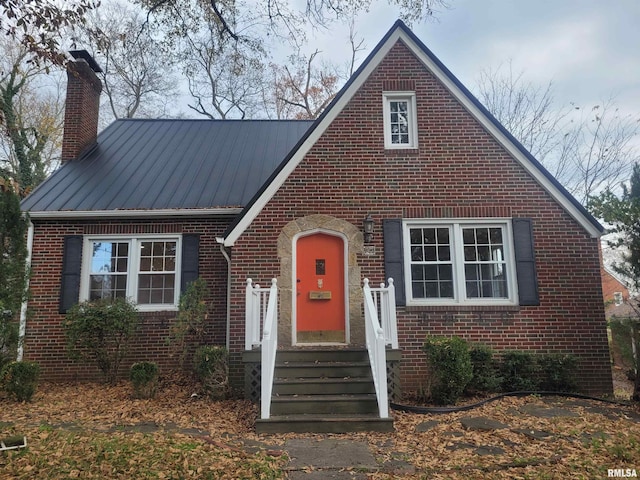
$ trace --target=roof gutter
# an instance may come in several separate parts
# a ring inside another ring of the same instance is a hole
[[[32,211],[28,212],[31,218],[38,219],[70,219],[123,218],[140,218],[145,217],[164,218],[194,216],[235,216],[242,212],[243,208],[239,207],[231,208],[212,208],[190,209],[124,210],[99,210],[77,211]]]

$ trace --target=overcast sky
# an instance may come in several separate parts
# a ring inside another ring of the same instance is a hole
[[[612,0],[608,2],[591,0],[450,0],[451,8],[438,12],[436,20],[413,25],[412,30],[439,59],[472,91],[482,69],[495,68],[511,60],[515,72],[523,71],[527,80],[545,85],[551,80],[556,101],[563,104],[574,102],[583,107],[588,108],[614,96],[619,107],[628,113],[640,114],[640,0]],[[387,6],[385,1],[373,5],[370,13],[362,16],[356,21],[356,30],[365,40],[369,53],[398,17],[397,11]],[[348,33],[333,30],[329,35],[319,35],[315,42],[311,39],[310,44],[335,55],[340,51],[336,45],[340,38],[347,40]]]

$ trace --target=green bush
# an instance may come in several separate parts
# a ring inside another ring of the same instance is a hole
[[[229,393],[228,372],[228,353],[226,348],[221,346],[203,346],[196,349],[194,356],[194,372],[197,378],[201,383],[206,394],[213,399],[222,399],[227,397]]]
[[[133,386],[135,398],[153,398],[156,394],[158,382],[159,370],[157,364],[153,362],[140,362],[132,365],[129,374],[129,378]]]
[[[536,390],[538,385],[537,379],[538,373],[535,357],[532,353],[525,351],[507,351],[502,354],[502,360],[500,369],[502,380],[502,390],[506,392],[519,391],[527,391]]]
[[[576,357],[570,354],[554,353],[539,355],[537,359],[540,375],[540,383],[539,387],[541,390],[559,392],[575,392],[577,389],[577,384],[575,378],[577,371],[578,362]]]
[[[495,363],[493,356],[493,350],[488,346],[480,344],[475,344],[470,346],[469,352],[472,366],[473,375],[464,392],[469,395],[480,394],[484,394],[497,391],[500,386],[501,380],[497,373]]]
[[[426,354],[431,377],[430,392],[431,400],[437,404],[454,404],[462,393],[473,375],[469,347],[466,341],[458,337],[434,337],[428,336],[423,347]]]
[[[6,365],[0,374],[0,383],[9,396],[20,402],[25,401],[30,401],[36,391],[40,368],[38,364],[34,362],[21,361],[23,362],[11,362]]]
[[[116,299],[103,299],[90,302],[85,302],[75,305],[69,310],[63,323],[69,355],[73,358],[93,361],[102,372],[106,381],[113,384],[117,378],[120,365],[128,350],[129,344],[134,335],[139,323],[139,315],[134,304],[125,299]]]
[[[181,368],[185,367],[189,349],[189,345],[193,345],[197,346],[201,345],[206,334],[205,325],[208,315],[208,310],[206,299],[209,295],[209,291],[205,279],[199,278],[189,284],[185,291],[181,296],[179,302],[179,310],[170,330],[168,342],[179,356],[179,363]]]
[[[7,310],[3,310],[2,302],[0,300],[0,371],[2,371],[3,367],[16,358],[17,349],[19,337],[18,332],[18,324],[11,319],[11,311]]]

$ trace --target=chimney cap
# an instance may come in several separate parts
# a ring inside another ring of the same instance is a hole
[[[89,66],[93,71],[98,73],[103,72],[101,68],[87,50],[72,50],[68,53],[75,59],[82,59],[86,61]]]

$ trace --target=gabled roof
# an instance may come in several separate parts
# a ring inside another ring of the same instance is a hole
[[[206,213],[238,213],[252,198],[312,123],[311,121],[218,120],[128,120],[116,120],[98,136],[97,147],[75,160],[67,162],[44,182],[22,202],[22,209],[30,212],[33,217],[55,217],[113,215],[123,216],[180,213],[189,214],[196,210]]]
[[[232,246],[256,217],[328,127],[397,42],[401,41],[468,111],[524,168],[592,237],[599,237],[604,229],[599,223],[500,123],[442,63],[415,35],[402,21],[398,20],[387,33],[322,114],[300,140],[293,150],[288,154],[228,229],[220,240],[226,246]]]

